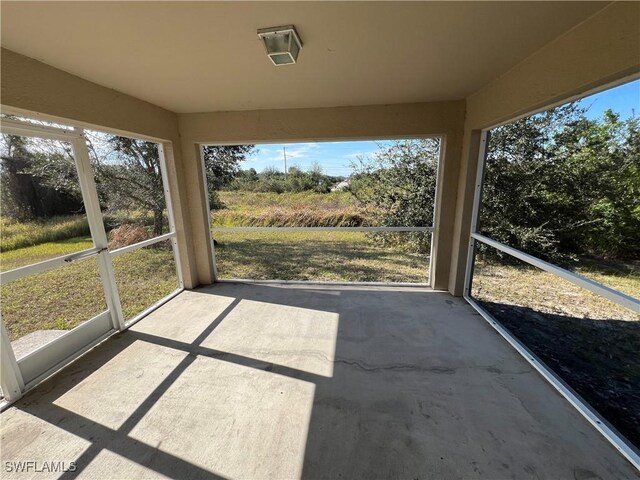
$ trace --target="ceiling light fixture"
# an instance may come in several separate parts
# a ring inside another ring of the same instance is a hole
[[[264,45],[268,56],[274,65],[279,66],[296,63],[300,49],[302,48],[302,43],[293,25],[288,26],[274,27],[259,29],[257,32]]]

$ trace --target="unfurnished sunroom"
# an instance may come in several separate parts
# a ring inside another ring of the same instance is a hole
[[[555,142],[565,130],[540,120],[552,118],[590,133],[574,140],[571,160],[598,146],[624,137],[601,132],[629,132],[624,149],[600,148],[602,156],[633,171],[634,114],[600,121],[565,108],[563,116],[544,112],[591,95],[624,86],[640,107],[640,3],[625,2],[2,2],[2,193],[0,257],[1,316],[2,469],[7,478],[637,478],[640,462],[634,432],[635,411],[614,414],[565,379],[567,372],[522,339],[521,325],[587,325],[604,336],[622,331],[632,352],[640,313],[632,241],[618,241],[630,273],[622,280],[567,266],[486,230],[490,193],[515,184],[495,148],[515,156],[527,132],[545,127],[553,141],[535,143],[530,157],[570,155]],[[235,181],[294,184],[295,178],[322,182],[332,201],[304,193],[316,209],[350,195],[328,191],[358,179],[371,200],[373,216],[343,224],[251,223],[265,203],[289,196],[257,195],[241,207],[246,223],[226,222],[215,210],[249,196],[220,187],[209,154],[243,155],[253,146],[381,141],[388,162],[347,178],[297,167],[265,172],[234,170]],[[241,255],[244,264],[303,266],[327,261],[329,253],[310,254],[332,235],[336,270],[347,269],[357,241],[367,241],[376,263],[392,269],[405,260],[425,275],[419,283],[298,281],[278,276],[229,280],[218,268]],[[594,301],[600,310],[575,316],[479,297],[477,288],[491,288],[499,279],[513,297],[549,286],[568,285],[570,302]],[[403,195],[417,199],[419,189],[430,204],[422,221],[412,221],[394,201]],[[413,187],[391,192],[389,211],[381,210],[377,188],[391,185],[401,171]],[[630,359],[615,398],[638,395],[638,374]],[[429,159],[416,170],[388,155],[418,151]],[[630,206],[623,235],[639,237]],[[565,177],[562,193],[572,190],[573,178]],[[536,234],[550,219],[542,219],[530,229]],[[585,179],[615,177],[600,173],[580,176]],[[601,225],[586,218],[575,225]]]

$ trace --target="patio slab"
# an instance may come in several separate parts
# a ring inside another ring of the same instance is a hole
[[[239,479],[294,478],[385,478],[591,479],[638,478],[637,471],[552,388],[464,301],[426,288],[222,283],[211,287],[184,292],[122,334],[113,337],[31,392],[0,416],[3,473],[6,478],[231,478]],[[66,472],[37,471],[9,472],[5,470],[16,461],[33,461],[38,466],[61,461]]]

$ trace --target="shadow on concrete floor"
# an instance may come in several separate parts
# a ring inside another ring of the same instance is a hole
[[[220,284],[184,293],[125,332],[105,342],[30,393],[3,415],[3,461],[25,458],[33,448],[44,459],[56,460],[75,451],[76,470],[65,472],[57,478],[114,478],[164,475],[173,478],[555,478],[629,478],[634,469],[462,300],[422,288]],[[60,430],[73,436],[63,442],[54,441]]]
[[[479,300],[480,304],[534,353],[572,389],[605,418],[610,424],[635,445],[640,445],[640,356],[637,351],[640,346],[640,321],[629,321],[613,319],[593,319],[546,313],[529,308]]]

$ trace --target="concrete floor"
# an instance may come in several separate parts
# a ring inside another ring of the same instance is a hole
[[[38,388],[0,416],[3,478],[175,478],[292,479],[296,478],[363,479],[387,478],[418,479],[443,478],[592,479],[637,478],[637,472],[463,300],[421,288],[219,284],[205,289],[183,293],[127,331],[104,343]],[[36,472],[20,475],[6,471],[13,461],[36,461],[38,470],[51,469],[51,462],[64,462],[68,470],[73,461],[76,469],[65,473]]]

